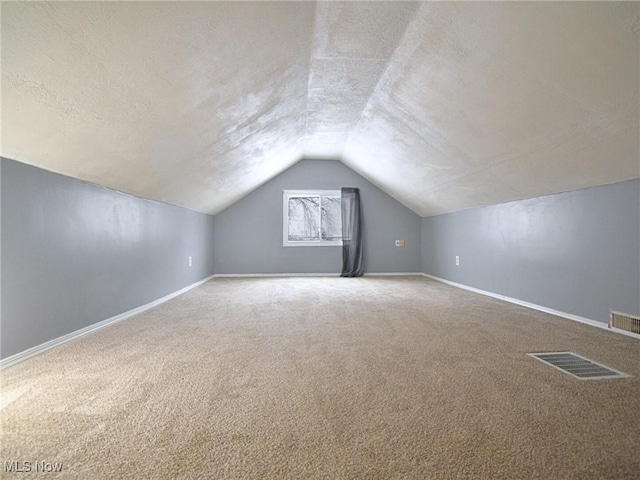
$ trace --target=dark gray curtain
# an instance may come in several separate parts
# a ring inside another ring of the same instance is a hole
[[[362,232],[362,221],[359,188],[341,188],[341,210],[343,253],[343,263],[341,277],[357,277],[362,276],[364,272],[363,257]]]

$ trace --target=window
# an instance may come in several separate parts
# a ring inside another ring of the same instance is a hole
[[[341,190],[285,190],[283,196],[283,246],[342,246],[341,201]]]

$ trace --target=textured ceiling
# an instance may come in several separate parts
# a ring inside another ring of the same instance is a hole
[[[215,214],[304,157],[338,159],[423,216],[640,177],[640,2],[517,2],[509,3],[291,2],[91,2],[25,3],[1,2],[2,132],[1,155],[133,194]]]

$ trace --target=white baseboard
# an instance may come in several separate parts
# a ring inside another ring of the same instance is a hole
[[[479,289],[428,274],[422,273],[421,275],[439,282],[487,296],[529,308],[554,315],[599,328],[609,331],[622,334],[636,338],[640,338],[637,335],[626,331],[614,328],[610,328],[608,324],[594,320],[553,309],[514,298]]]
[[[245,274],[214,274],[213,278],[267,278],[290,277],[339,277],[340,273],[247,273]]]
[[[640,339],[640,334],[638,334],[610,326],[609,329],[610,331],[628,336],[638,339]]]
[[[379,273],[365,273],[364,276],[422,276],[422,273],[418,272],[383,272]]]
[[[290,277],[339,277],[341,273],[337,272],[338,273],[274,273],[262,274],[258,273],[240,274],[215,274],[213,278],[257,278]],[[364,276],[422,276],[423,274],[419,272],[383,272],[379,273],[365,273]]]
[[[190,290],[199,286],[210,280],[214,276],[210,276],[204,279],[149,303],[115,316],[83,328],[13,355],[4,359],[0,360],[0,370],[4,369],[17,364],[30,358],[67,343],[132,317],[161,304]]]

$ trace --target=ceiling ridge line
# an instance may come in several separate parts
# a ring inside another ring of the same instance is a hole
[[[462,160],[471,167],[477,164],[471,160],[468,154],[453,144],[436,130],[430,127],[431,124],[424,122],[410,111],[404,108],[398,103],[394,103],[394,106],[402,113],[409,117],[417,123],[422,125],[426,131],[433,133],[433,136],[440,140],[454,151],[458,156],[463,157]],[[425,137],[422,132],[411,126],[405,119],[396,117],[401,122],[409,129],[415,133],[418,137],[421,140],[426,144],[434,148],[441,153],[447,155],[442,149],[438,148]]]
[[[383,88],[391,75],[390,71],[393,60],[399,53],[400,49],[407,43],[407,39],[415,35],[419,35],[419,29],[417,25],[423,23],[423,18],[424,12],[428,6],[428,2],[423,2],[418,9],[414,17],[408,24],[404,31],[402,36],[395,48],[392,54],[388,57],[386,65],[365,105],[353,127],[347,135],[347,138],[344,144],[343,151],[344,151],[362,122],[366,112],[370,111],[372,107],[372,101]],[[419,42],[409,42],[414,51],[418,49]]]
[[[304,118],[300,140],[301,146],[301,150],[304,151],[308,129],[308,122],[310,101],[311,81],[313,57],[313,54],[315,46],[315,36],[317,25],[317,21],[319,2],[315,1],[313,19],[311,28],[312,36],[310,43],[307,67],[307,81],[305,101]]]

